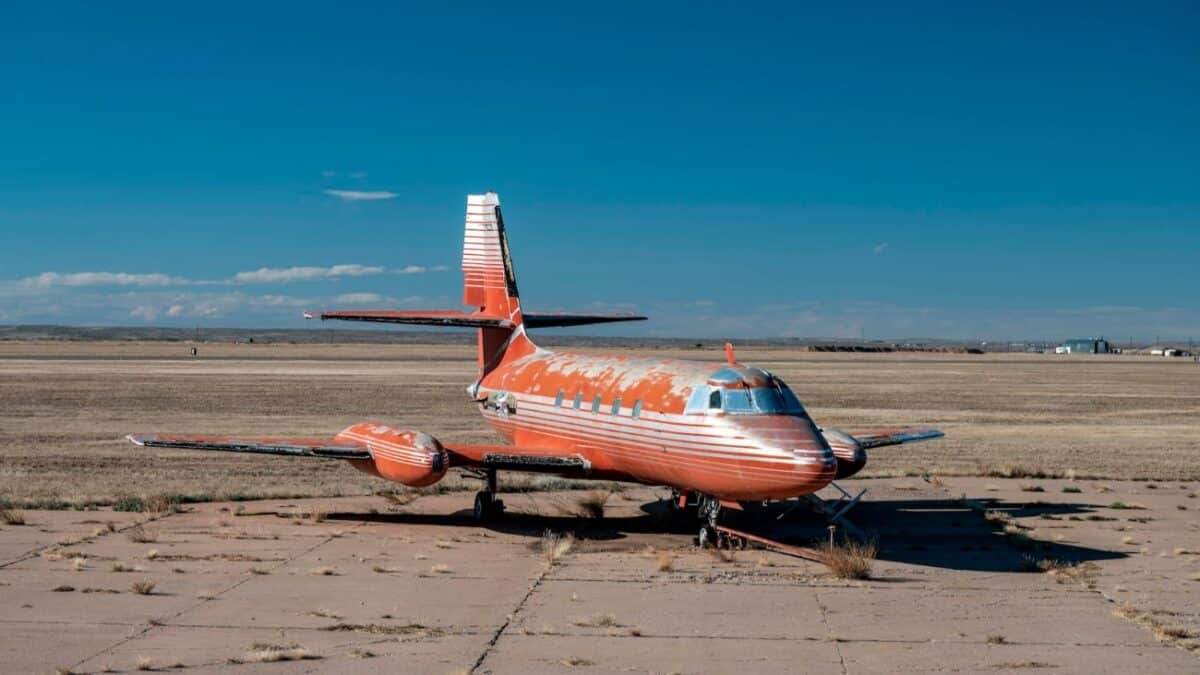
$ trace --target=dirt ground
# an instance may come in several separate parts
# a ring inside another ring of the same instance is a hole
[[[1200,367],[1188,362],[1132,357],[1060,357],[1039,355],[823,354],[780,349],[738,350],[739,359],[777,372],[797,390],[819,423],[830,425],[929,424],[947,431],[944,440],[877,451],[863,477],[843,482],[847,490],[870,490],[851,518],[879,540],[869,580],[839,581],[823,565],[769,551],[741,551],[728,558],[694,549],[694,522],[670,518],[662,489],[630,486],[609,495],[603,520],[578,516],[579,491],[509,492],[507,520],[482,528],[468,517],[473,481],[448,477],[449,491],[374,495],[392,487],[335,462],[137,449],[120,440],[129,431],[323,435],[364,419],[380,419],[426,430],[449,442],[493,439],[462,391],[475,370],[471,350],[460,346],[201,345],[198,359],[179,343],[0,343],[0,501],[9,505],[90,506],[88,510],[23,510],[24,524],[0,522],[0,671],[11,672],[227,671],[498,673],[559,672],[755,672],[1196,672],[1200,654]],[[808,512],[779,505],[744,517],[740,527],[796,544],[826,537],[825,523]],[[104,506],[122,497],[165,494],[237,500],[183,505],[180,512],[130,513]],[[577,536],[571,548],[550,561],[547,534]],[[512,488],[531,486],[519,476],[506,480]]]
[[[330,435],[355,422],[372,418],[426,431],[447,442],[495,441],[464,393],[475,371],[473,347],[446,345],[257,345],[201,344],[199,357],[191,359],[187,343],[0,342],[0,498],[19,503],[55,500],[108,503],[121,496],[163,493],[222,498],[366,495],[387,486],[340,463],[136,449],[121,439],[134,431],[200,433]],[[791,384],[820,425],[931,424],[946,431],[944,440],[876,451],[863,476],[996,475],[1033,472],[1115,479],[1200,480],[1200,365],[1181,360],[1128,356],[897,354],[827,354],[775,348],[737,350],[740,361],[769,368]],[[657,354],[722,361],[719,350],[663,350]]]
[[[853,517],[878,535],[880,548],[869,580],[838,581],[819,564],[768,551],[738,551],[728,558],[692,547],[690,523],[670,520],[658,489],[636,488],[610,496],[603,520],[566,516],[580,492],[506,494],[511,518],[485,528],[471,521],[467,492],[422,496],[402,506],[380,496],[203,504],[160,515],[97,511],[27,511],[25,525],[0,525],[0,662],[5,672],[253,672],[589,673],[812,672],[816,673],[955,672],[1170,673],[1197,672],[1200,627],[1200,541],[1195,484],[965,478],[855,480],[870,492]],[[762,515],[796,539],[823,535],[823,523],[798,512]],[[553,559],[542,551],[546,532],[577,534],[573,547]]]

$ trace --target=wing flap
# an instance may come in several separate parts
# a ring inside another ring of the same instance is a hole
[[[256,438],[205,436],[186,436],[151,434],[131,434],[125,438],[136,445],[146,447],[228,452],[336,459],[372,459],[371,454],[366,448],[329,439],[311,438]]]
[[[451,453],[452,465],[467,466],[528,472],[559,474],[578,474],[590,472],[591,463],[579,454],[557,452],[551,449],[504,445],[455,445],[444,447]]]
[[[888,446],[935,439],[943,437],[944,433],[938,430],[930,428],[908,427],[889,427],[881,428],[850,430],[844,431],[861,444],[864,449]]]

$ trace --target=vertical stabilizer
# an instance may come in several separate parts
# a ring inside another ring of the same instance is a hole
[[[521,346],[513,351],[526,352],[525,346],[532,347],[525,335],[518,290],[498,195],[494,191],[481,195],[468,195],[467,203],[462,263],[464,278],[463,301],[465,305],[478,307],[481,314],[505,318],[512,328],[479,328],[479,363],[482,374],[494,367],[511,348]]]

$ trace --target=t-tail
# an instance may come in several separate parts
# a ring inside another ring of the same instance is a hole
[[[643,320],[647,317],[627,314],[526,313],[522,311],[515,273],[498,195],[494,191],[481,195],[468,195],[467,202],[462,261],[464,279],[463,304],[474,310],[357,310],[320,312],[320,319],[477,328],[478,332],[478,360],[481,377],[507,358],[518,358],[536,349],[525,332],[528,328],[558,327]]]

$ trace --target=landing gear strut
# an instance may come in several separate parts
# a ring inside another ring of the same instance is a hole
[[[496,469],[487,469],[486,474],[486,489],[475,494],[473,514],[478,521],[491,521],[499,519],[504,513],[504,502],[498,498],[497,473]]]
[[[709,545],[716,545],[720,536],[717,527],[720,516],[721,506],[720,501],[708,495],[700,495],[697,512],[701,522],[697,538],[697,546],[702,549]]]

